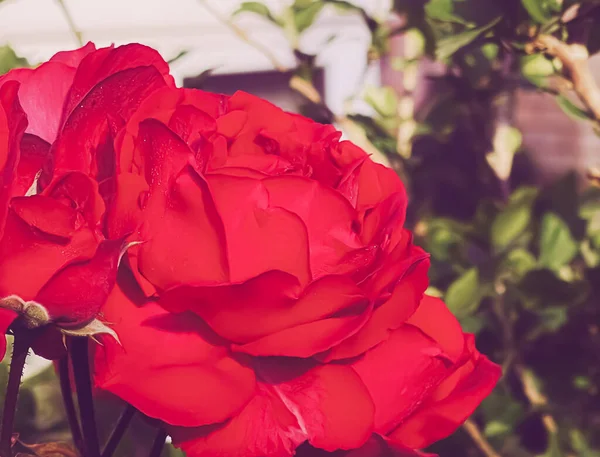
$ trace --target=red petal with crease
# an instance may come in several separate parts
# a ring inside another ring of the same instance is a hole
[[[357,215],[355,210],[344,197],[332,189],[324,187],[316,181],[301,177],[286,176],[266,179],[262,181],[270,196],[270,205],[284,208],[300,216],[307,228],[310,245],[311,268],[314,279],[329,273],[336,273],[336,268],[347,253],[363,246],[353,229],[353,225],[357,220]]]
[[[87,55],[81,60],[65,102],[64,108],[63,123],[67,120],[78,104],[83,101],[93,88],[104,80],[121,71],[144,67],[153,67],[161,76],[166,85],[174,86],[174,80],[169,74],[169,66],[155,49],[136,43],[117,47],[109,47],[100,49]]]
[[[17,171],[17,178],[12,193],[13,196],[24,196],[32,185],[47,159],[50,148],[50,144],[37,136],[29,134],[25,134],[21,141],[21,154]]]
[[[221,422],[236,414],[251,398],[255,389],[255,378],[252,370],[243,366],[230,356],[222,341],[208,329],[202,321],[192,315],[178,315],[167,312],[154,302],[147,302],[134,291],[116,286],[103,309],[103,316],[119,336],[122,346],[110,337],[102,337],[103,346],[96,346],[95,361],[95,381],[96,385],[122,398],[148,416],[160,419],[170,424],[190,427]],[[131,278],[125,277],[123,283],[131,284]]]
[[[8,215],[4,235],[0,241],[0,296],[5,296],[13,294],[20,296],[23,300],[32,300],[47,281],[59,270],[73,261],[90,259],[94,254],[98,245],[98,241],[94,233],[86,228],[74,233],[71,239],[61,241],[55,237],[43,234],[35,229],[20,218],[11,210]]]
[[[16,82],[9,82],[4,84],[0,88],[0,239],[4,232],[10,198],[15,184],[16,173],[20,155],[20,144],[23,133],[27,125],[27,120],[25,114],[21,108],[17,95],[20,85]]]
[[[240,284],[209,287],[200,287],[184,286],[171,289],[161,294],[160,303],[166,308],[174,312],[193,311],[204,319],[216,333],[234,342],[244,343],[292,325],[299,320],[310,319],[310,313],[321,312],[316,308],[306,308],[294,304],[301,291],[300,285],[295,277],[280,271],[271,271]],[[247,324],[254,321],[252,326]]]
[[[358,332],[323,354],[319,358],[324,361],[328,361],[355,357],[374,347],[381,342],[387,340],[392,331],[396,330],[407,321],[420,306],[421,299],[428,283],[427,278],[427,271],[429,267],[428,259],[415,262],[411,261],[406,275],[401,278],[388,299],[374,310],[370,318]]]
[[[98,170],[97,163],[101,161],[97,154],[100,146],[104,144],[111,128],[110,123],[122,124],[137,108],[143,99],[151,93],[165,85],[163,77],[154,67],[143,67],[124,70],[110,76],[97,85],[79,102],[65,122],[62,131],[52,149],[55,170],[76,170],[88,174],[93,170]],[[96,52],[87,57],[95,56]]]
[[[148,201],[146,211],[146,227],[142,232],[142,239],[149,241],[140,247],[138,262],[141,273],[158,288],[165,289],[187,284],[218,284],[228,281],[228,268],[225,244],[221,222],[216,212],[205,182],[195,172],[191,167],[187,167],[170,188],[167,197],[158,191],[152,194]],[[148,238],[144,234],[144,230],[149,232]]]
[[[92,52],[96,51],[96,47],[92,42],[88,42],[87,44],[77,49],[68,51],[62,51],[55,54],[50,58],[50,61],[55,62],[59,62],[72,67],[78,67],[80,63],[86,56]]]
[[[415,313],[406,322],[418,328],[432,339],[436,341],[448,356],[454,361],[458,361],[464,351],[465,343],[463,333],[460,324],[442,300],[438,298],[425,295]]]
[[[21,85],[19,92],[19,98],[28,118],[28,126],[26,132],[39,137],[49,143],[53,142],[56,138],[59,128],[64,101],[71,85],[76,71],[73,67],[57,61],[49,61],[34,69],[25,68],[13,70],[0,79],[0,85],[6,81],[19,81]]]
[[[206,177],[215,206],[224,226],[230,275],[230,282],[242,282],[272,270],[279,270],[296,276],[301,284],[306,284],[311,278],[309,262],[309,243],[306,226],[297,215],[285,209],[270,205],[269,192],[261,181],[247,178],[219,175],[210,175]]]
[[[267,380],[259,384],[255,396],[238,415],[222,426],[193,429],[174,428],[169,431],[175,442],[191,457],[211,456],[218,455],[222,457],[261,457],[265,456],[284,457],[293,455],[296,447],[307,439],[314,446],[329,450],[355,448],[365,443],[371,434],[373,410],[373,404],[361,381],[347,366],[321,366],[305,371],[304,365],[292,362],[274,361],[261,363],[257,367],[257,372]]]
[[[65,238],[70,238],[77,228],[78,216],[78,212],[74,209],[55,199],[42,195],[34,195],[29,197],[16,197],[11,200],[11,208],[21,219],[29,225],[47,234]]]
[[[44,286],[37,295],[35,300],[47,309],[52,319],[63,324],[80,324],[89,322],[96,317],[115,284],[119,260],[124,248],[123,240],[111,240],[100,243],[94,257],[87,261],[71,263],[55,274]]]
[[[466,370],[460,368],[453,376],[442,383],[437,390],[446,390],[445,384],[449,382],[453,388],[445,397],[426,403],[390,434],[390,439],[406,446],[417,448],[423,448],[452,434],[473,412],[479,405],[483,399],[491,393],[502,373],[501,368],[476,351],[471,343],[471,359],[465,365]]]
[[[372,397],[375,405],[375,432],[386,434],[394,429],[405,419],[417,409],[420,405],[444,379],[451,374],[452,370],[440,347],[436,343],[413,326],[406,325],[392,333],[389,339],[365,354],[363,358],[356,361],[352,365],[366,386]]]
[[[133,233],[140,227],[142,214],[141,204],[148,189],[148,185],[143,176],[131,173],[122,173],[115,176],[116,184],[116,192],[108,211],[106,224],[107,226],[108,237],[112,239],[122,238]]]

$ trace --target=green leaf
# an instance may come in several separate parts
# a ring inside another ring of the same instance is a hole
[[[522,134],[517,128],[507,125],[499,125],[496,129],[493,140],[493,151],[485,155],[486,159],[498,178],[505,181],[510,177],[514,156],[521,146],[522,140]]]
[[[521,0],[522,4],[529,14],[532,19],[540,24],[544,24],[550,20],[551,18],[546,6],[548,0]]]
[[[590,240],[586,239],[581,243],[580,250],[582,256],[584,260],[586,265],[590,268],[595,268],[600,265],[600,253],[597,248],[593,247]]]
[[[540,336],[547,333],[554,333],[564,326],[568,321],[568,311],[566,306],[553,306],[544,308],[538,311],[537,314],[540,320],[536,326],[528,333],[527,337],[528,341],[532,341],[536,339]]]
[[[508,395],[504,393],[499,389],[495,389],[481,404],[481,410],[486,421],[486,426],[483,433],[490,438],[502,436],[510,434],[518,424],[524,417],[525,413],[521,404]]]
[[[544,85],[545,78],[555,73],[554,67],[551,61],[542,54],[524,55],[519,61],[521,73],[523,77],[533,84],[539,87]]]
[[[25,58],[17,56],[17,55],[11,47],[7,45],[0,47],[0,74],[4,74],[14,68],[25,67],[29,67],[29,63]]]
[[[512,427],[508,424],[505,423],[498,420],[492,420],[486,424],[483,431],[485,436],[491,438],[508,434],[512,431]]]
[[[366,88],[364,95],[364,98],[367,103],[376,110],[379,115],[383,117],[392,117],[396,116],[397,112],[398,98],[393,88],[388,86],[380,87],[371,86]]]
[[[342,0],[321,0],[325,3],[331,4],[339,9],[339,10],[344,11],[351,11],[349,12],[356,11],[361,12],[364,10],[363,9],[356,5],[348,1]]]
[[[438,41],[438,47],[437,45],[436,55],[439,60],[446,60],[459,50],[471,43],[483,34],[487,32],[497,24],[499,23],[503,16],[499,16],[487,24],[481,27],[473,29],[470,29],[458,34],[445,37]]]
[[[551,433],[548,438],[548,446],[546,452],[538,457],[565,457],[560,447],[560,443],[559,438],[557,433]]]
[[[505,258],[502,264],[503,269],[511,273],[511,274],[515,279],[519,280],[536,267],[537,262],[532,253],[525,249],[521,248],[517,248],[509,252]]]
[[[557,95],[555,99],[559,107],[571,118],[575,120],[589,120],[593,119],[593,116],[583,109],[577,106],[567,98],[561,95]]]
[[[486,325],[485,319],[480,316],[475,315],[471,315],[460,319],[460,323],[463,331],[467,333],[471,333],[476,335],[480,333]]]
[[[553,270],[557,270],[564,265],[568,264],[577,254],[579,250],[578,244],[572,235],[567,224],[558,216],[553,213],[546,213],[543,217],[541,227],[539,246],[540,250],[539,261],[541,266],[546,267]]]
[[[478,309],[482,296],[480,288],[479,275],[479,271],[475,266],[457,278],[449,287],[446,293],[445,302],[452,313],[458,318],[463,318],[472,314]]]
[[[425,11],[428,17],[431,19],[443,22],[448,22],[460,24],[466,26],[472,26],[472,24],[453,13],[454,9],[453,0],[430,0],[425,6]]]
[[[297,1],[294,7],[294,20],[296,28],[299,34],[308,29],[313,23],[325,5],[322,1],[310,2],[304,1],[299,6]]]
[[[580,430],[574,429],[569,431],[569,435],[571,446],[579,455],[581,457],[600,457],[600,451],[596,451],[590,448],[590,446],[583,433]]]
[[[514,191],[510,197],[509,202],[502,212],[497,215],[492,224],[490,236],[493,247],[498,251],[503,250],[515,241],[528,227],[532,218],[532,210],[533,204],[538,194],[538,190],[530,187],[523,187]]]
[[[233,12],[232,17],[243,12],[250,12],[259,15],[280,26],[282,26],[282,21],[274,16],[271,12],[269,8],[261,2],[253,1],[249,1],[247,2],[243,2],[237,10]]]
[[[449,219],[439,218],[429,220],[426,241],[426,248],[436,260],[447,261],[456,255],[456,250],[464,241],[464,231],[466,230],[455,221]]]
[[[543,307],[562,306],[575,306],[585,301],[589,294],[590,288],[588,283],[584,281],[567,282],[559,278],[553,271],[545,269],[537,269],[529,271],[519,283],[516,289],[522,300],[525,307],[529,309],[534,309]]]

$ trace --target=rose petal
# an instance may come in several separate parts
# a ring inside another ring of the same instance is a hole
[[[485,356],[473,354],[475,366],[468,373],[463,375],[461,380],[447,397],[431,404],[425,404],[409,417],[395,430],[390,435],[390,439],[403,445],[415,448],[423,448],[452,434],[473,412],[479,405],[483,399],[491,393],[502,373],[500,367],[490,361]]]
[[[78,67],[82,59],[92,52],[96,51],[96,47],[92,42],[88,42],[87,44],[77,49],[68,51],[61,51],[53,55],[50,59],[50,61],[55,62],[59,62],[64,64],[75,68]]]
[[[345,255],[349,252],[363,246],[353,228],[357,220],[356,212],[345,198],[333,190],[325,187],[316,181],[301,177],[286,176],[266,179],[262,182],[269,193],[271,206],[284,208],[298,215],[303,221],[307,228],[310,246],[311,270],[315,279],[324,275],[336,272],[336,268]]]
[[[49,143],[53,142],[56,138],[60,123],[63,106],[65,99],[73,80],[76,69],[58,61],[49,61],[34,69],[25,68],[13,70],[0,79],[0,85],[6,81],[19,81],[21,85],[19,92],[19,98],[28,118],[28,126],[26,132],[39,137]]]
[[[375,432],[386,434],[394,429],[406,418],[415,411],[427,397],[452,371],[441,349],[436,343],[413,326],[406,325],[392,333],[389,339],[365,354],[363,358],[355,361],[352,365],[370,392],[375,405]]]
[[[242,282],[272,270],[279,270],[296,276],[301,284],[306,284],[311,277],[309,262],[309,244],[305,225],[298,216],[282,208],[270,205],[269,193],[261,181],[247,178],[219,175],[210,175],[206,177],[215,206],[224,226],[231,283]]]
[[[25,134],[21,141],[21,154],[17,171],[17,178],[12,193],[13,196],[24,196],[33,184],[47,159],[51,145],[36,135]]]
[[[35,301],[41,304],[46,308],[52,319],[62,325],[86,323],[95,318],[103,305],[115,284],[119,260],[123,252],[124,244],[122,240],[111,240],[100,243],[93,258],[85,261],[72,263],[57,272],[42,288],[37,295]]]
[[[17,295],[24,300],[32,300],[47,281],[61,268],[73,261],[89,259],[93,256],[99,241],[93,232],[87,229],[82,229],[74,233],[70,240],[57,239],[37,231],[20,218],[11,210],[8,215],[4,236],[0,240],[0,296]]]
[[[19,83],[15,82],[6,82],[0,88],[0,239],[4,232],[10,198],[13,191],[20,154],[20,144],[23,133],[27,125],[27,120],[25,114],[21,108],[17,95],[19,88]]]
[[[460,324],[442,300],[438,298],[425,295],[421,301],[415,313],[406,322],[418,328],[429,337],[437,342],[447,355],[454,361],[458,361],[464,351],[465,343],[463,333]]]
[[[221,422],[235,414],[249,401],[255,389],[255,379],[252,370],[243,366],[228,355],[226,347],[200,320],[192,315],[180,315],[168,313],[154,302],[144,302],[144,297],[135,296],[133,291],[116,286],[103,309],[103,316],[119,336],[122,346],[111,338],[102,338],[103,346],[96,346],[95,363],[95,379],[96,385],[124,399],[145,414],[174,425],[197,426]],[[131,283],[131,277],[126,277],[123,282]]]
[[[361,381],[347,366],[320,366],[301,373],[302,365],[276,361],[262,363],[256,368],[265,380],[259,384],[255,396],[238,415],[222,426],[193,429],[176,428],[169,431],[175,442],[190,456],[201,456],[218,455],[222,457],[234,457],[291,456],[298,445],[306,439],[314,446],[329,450],[359,447],[370,437],[372,424],[373,404]]]
[[[123,238],[131,234],[138,229],[142,221],[142,211],[141,204],[149,187],[143,176],[131,173],[119,173],[115,178],[115,182],[116,191],[108,211],[106,224],[107,228],[108,237],[112,239]]]
[[[328,276],[311,284],[296,303],[273,309],[262,309],[259,315],[253,307],[249,312],[247,306],[240,312],[247,317],[239,319],[232,316],[223,320],[231,327],[236,320],[239,327],[242,322],[255,322],[258,329],[253,331],[255,337],[260,332],[262,336],[243,345],[235,346],[235,350],[258,356],[277,356],[308,357],[331,348],[358,331],[371,316],[371,304],[356,285],[348,278],[341,276]],[[238,333],[234,336],[250,337],[249,332],[239,328]]]
[[[21,219],[29,225],[47,234],[65,238],[70,238],[77,228],[78,212],[70,206],[52,198],[42,195],[36,195],[28,197],[16,197],[11,200],[11,208]]]
[[[69,92],[65,100],[62,125],[75,110],[78,104],[82,102],[94,87],[109,77],[125,70],[144,67],[152,67],[161,75],[161,79],[168,85],[173,86],[175,81],[169,74],[169,69],[168,65],[156,50],[140,44],[134,43],[115,48],[111,46],[87,54],[80,62]]]
[[[165,85],[163,77],[154,67],[138,67],[121,71],[108,77],[96,86],[78,103],[64,123],[63,129],[52,148],[52,152],[54,159],[54,170],[59,171],[69,171],[76,170],[88,174],[99,169],[99,164],[105,159],[99,156],[100,147],[106,143],[112,124],[120,125],[134,112],[144,98],[154,91]],[[81,72],[85,61],[96,53],[86,57],[79,70]]]
[[[301,292],[301,288],[295,276],[279,271],[270,271],[241,284],[237,284],[209,287],[182,286],[165,291],[160,296],[160,304],[174,313],[189,310],[201,316],[215,332],[233,342],[245,343],[293,325],[304,320],[311,321],[310,313],[321,313],[320,309],[301,306],[297,307],[294,304]],[[251,321],[254,325],[247,325]]]
[[[165,289],[187,284],[219,284],[228,280],[228,266],[222,225],[205,183],[191,167],[187,167],[170,189],[166,205],[163,198],[157,191],[150,196],[145,214],[147,237],[142,234],[142,238],[149,241],[141,246],[138,260],[141,273],[158,288]]]
[[[427,286],[427,270],[429,266],[428,260],[419,260],[415,262],[414,257],[409,257],[405,263],[409,266],[406,273],[395,286],[391,295],[384,303],[375,308],[370,318],[358,332],[328,351],[320,355],[320,360],[327,361],[351,358],[360,355],[388,338],[391,333],[405,323],[420,305],[421,299]]]

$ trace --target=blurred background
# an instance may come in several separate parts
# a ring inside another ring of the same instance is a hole
[[[411,200],[408,222],[420,243],[432,254],[430,294],[442,296],[468,332],[476,333],[480,349],[504,367],[504,376],[495,391],[456,434],[431,449],[442,457],[600,457],[600,137],[600,56],[600,2],[591,0],[279,0],[245,2],[236,0],[0,0],[0,74],[18,66],[36,66],[58,51],[76,48],[90,40],[98,46],[138,42],[155,47],[170,63],[178,85],[225,93],[244,90],[323,123],[333,123],[377,160],[394,168],[406,183]],[[24,442],[69,439],[54,369],[32,357],[27,367],[18,428]],[[137,442],[149,432],[140,420],[121,447],[119,455],[136,457],[148,454]],[[115,399],[107,398],[98,403],[100,423],[107,434],[124,407]],[[7,368],[0,365],[0,381],[6,382]],[[181,456],[175,449],[166,448],[164,456]]]

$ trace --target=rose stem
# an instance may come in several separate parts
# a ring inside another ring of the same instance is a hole
[[[0,434],[0,457],[12,457],[12,438],[15,415],[21,379],[25,363],[30,347],[31,337],[28,332],[20,332],[14,336],[13,352],[10,365],[10,370],[5,399],[2,420],[2,428]]]
[[[129,425],[132,419],[135,414],[136,410],[133,406],[127,405],[123,411],[105,446],[102,452],[101,457],[111,457],[117,448]]]
[[[100,457],[100,451],[95,418],[89,362],[88,345],[88,339],[83,337],[73,337],[70,341],[70,350],[79,409],[83,435],[87,452],[87,457]]]
[[[73,441],[78,451],[82,456],[86,455],[85,449],[78,418],[73,399],[69,369],[69,360],[68,356],[65,356],[59,360],[58,365],[60,385],[64,405]]]
[[[150,451],[149,457],[160,457],[166,441],[167,434],[164,430],[160,429],[157,434]]]

